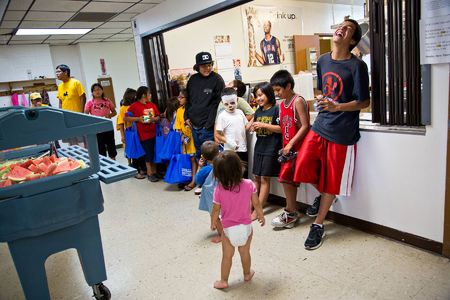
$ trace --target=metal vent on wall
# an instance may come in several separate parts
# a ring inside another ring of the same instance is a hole
[[[105,22],[109,20],[117,14],[118,13],[100,12],[81,12],[77,14],[69,21],[74,22]]]

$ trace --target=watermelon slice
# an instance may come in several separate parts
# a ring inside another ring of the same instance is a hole
[[[50,176],[54,174],[54,171],[57,167],[58,166],[57,163],[52,163],[52,164],[48,166],[47,170],[45,172],[45,176]]]
[[[58,174],[66,172],[71,171],[70,165],[70,161],[68,160],[62,160],[64,161],[60,161],[57,166],[53,172],[53,174]]]
[[[33,164],[38,165],[42,162],[43,162],[43,158],[37,158],[33,160]]]
[[[57,162],[58,159],[55,154],[53,154],[50,156],[50,160],[53,162]]]
[[[12,185],[12,181],[8,179],[4,181],[0,181],[0,187],[5,187],[10,186]]]
[[[40,163],[37,167],[38,168],[40,172],[39,173],[43,172],[44,174],[48,168],[51,163],[52,165],[51,160],[48,166],[46,163],[47,162],[44,162]],[[37,173],[35,170],[34,173]]]
[[[43,156],[43,160],[42,162],[47,166],[48,166],[52,163],[54,162],[50,159],[50,158],[49,156],[45,156],[44,158]]]
[[[35,164],[31,164],[28,168],[28,170],[32,171],[34,173],[38,173],[39,171],[38,165],[37,167]]]
[[[26,168],[27,168],[31,165],[33,164],[33,160],[29,159],[27,160],[21,164],[21,167]]]
[[[34,180],[39,179],[41,178],[41,174],[37,173],[39,174],[33,174],[35,173],[28,175],[25,180],[26,181],[30,181]]]
[[[9,173],[7,173],[7,178],[13,181],[18,182],[26,180],[26,177],[32,174],[34,174],[33,172],[27,169],[17,165],[13,167]]]

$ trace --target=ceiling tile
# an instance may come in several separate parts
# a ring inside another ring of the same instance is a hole
[[[98,43],[102,41],[102,39],[91,40],[87,40],[81,39],[76,42],[78,43]]]
[[[118,33],[124,29],[104,28],[100,28],[102,29],[95,29],[92,31],[88,33],[90,34],[113,34]]]
[[[132,5],[132,3],[124,3],[104,2],[90,2],[90,3],[80,11],[85,12],[120,12],[126,9]]]
[[[158,4],[163,2],[166,0],[142,0],[141,3],[149,3]]]
[[[157,5],[158,4],[154,4],[148,3],[146,4],[137,4],[127,10],[126,13],[142,13],[148,10]]]
[[[89,39],[102,39],[107,38],[113,35],[111,34],[87,34],[81,38],[82,40]]]
[[[121,33],[128,33],[132,34],[133,32],[131,28],[127,28],[129,29],[126,29],[120,32]]]
[[[95,0],[95,2],[114,2],[129,3],[136,3],[141,1],[139,0]]]
[[[42,41],[48,37],[48,35],[16,35],[14,36],[13,36],[12,40],[17,41]]]
[[[107,28],[122,29],[131,28],[131,22],[108,22],[99,27],[100,28]]]
[[[30,45],[37,44],[41,44],[42,41],[15,41],[11,40],[9,43],[10,45],[15,44]]]
[[[9,34],[11,34],[13,30],[14,29],[0,29],[0,35]]]
[[[13,11],[7,10],[4,16],[4,20],[10,21],[19,20],[19,21],[22,20],[23,16],[25,15],[26,11]]]
[[[25,20],[30,20],[30,21],[34,20],[49,21],[66,21],[71,18],[74,14],[73,12],[43,12],[31,11],[26,15]]]
[[[65,22],[56,22],[36,21],[24,21],[20,24],[19,28],[25,28],[29,29],[38,28],[59,28]]]
[[[88,3],[88,1],[77,1],[57,0],[36,0],[31,9],[33,11],[53,11],[66,12],[64,11],[74,12],[80,10],[84,5]]]
[[[53,35],[48,38],[52,40],[54,39],[55,40],[75,40],[81,37],[83,35]]]
[[[95,28],[104,23],[101,22],[68,22],[61,28],[79,28],[77,29],[83,28],[81,29]]]
[[[32,0],[10,0],[8,7],[8,10],[28,10],[30,6],[30,4],[34,1]]]
[[[10,38],[12,36],[10,35],[3,35],[1,36],[0,37],[0,44],[6,44]]]
[[[117,33],[119,34],[115,34],[115,35],[111,37],[114,38],[121,38],[128,39],[133,37],[133,35],[132,34],[122,33]]]
[[[5,28],[7,29],[11,28],[13,29],[17,27],[20,21],[5,21],[1,22],[0,28],[5,29]]]
[[[48,39],[50,40],[45,41],[46,44],[55,45],[68,45],[73,41],[71,40],[52,40]]]
[[[122,13],[112,19],[111,21],[131,21],[131,19],[137,15],[139,14],[137,13]]]

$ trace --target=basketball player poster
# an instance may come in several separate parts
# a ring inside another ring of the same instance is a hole
[[[247,67],[264,66],[282,64],[292,64],[294,59],[293,34],[302,34],[301,12],[301,8],[291,7],[244,6],[243,5],[242,10],[245,40],[248,47],[248,58]]]

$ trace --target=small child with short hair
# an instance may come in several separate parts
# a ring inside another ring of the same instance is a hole
[[[232,260],[235,250],[237,246],[240,255],[244,276],[244,280],[247,282],[251,280],[255,272],[251,268],[251,264],[250,247],[253,234],[251,215],[251,204],[256,209],[258,219],[262,227],[265,223],[263,211],[259,201],[255,185],[251,180],[242,178],[242,164],[238,155],[234,151],[226,150],[217,155],[213,163],[213,168],[214,176],[217,178],[218,184],[214,192],[213,208],[211,216],[211,229],[215,230],[219,221],[219,213],[221,216],[221,221],[223,228],[224,235],[222,238],[222,250],[221,279],[214,283],[214,288],[221,289],[228,288],[228,280],[232,264]]]
[[[224,150],[231,150],[237,153],[241,160],[246,165],[248,161],[246,131],[245,127],[248,121],[243,112],[239,109],[237,109],[237,93],[234,88],[228,87],[223,90],[221,95],[225,110],[221,112],[217,118],[215,126],[216,135],[220,142],[224,144]],[[247,178],[247,171],[245,167],[244,177]]]
[[[286,70],[279,70],[271,78],[270,83],[276,95],[283,100],[279,107],[280,115],[280,123],[282,139],[282,156],[283,160],[280,171],[279,180],[282,184],[286,199],[286,206],[281,214],[276,217],[272,220],[272,226],[282,228],[292,228],[298,220],[299,216],[296,205],[298,183],[294,181],[295,160],[295,156],[300,149],[304,138],[310,129],[309,106],[305,99],[294,92],[294,80],[291,74]]]
[[[212,141],[205,141],[201,147],[201,157],[199,163],[200,170],[197,173],[196,178],[196,182],[202,181],[201,183],[202,187],[202,191],[200,196],[199,207],[200,210],[206,211],[211,214],[213,205],[213,194],[216,187],[217,183],[212,170],[213,162],[214,158],[219,154],[219,145]],[[222,226],[219,220],[216,225],[218,235],[213,238],[210,242],[216,243],[220,243],[222,239]],[[208,173],[205,179],[202,178],[205,177],[205,173]]]

